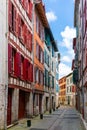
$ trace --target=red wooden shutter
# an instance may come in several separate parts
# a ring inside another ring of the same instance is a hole
[[[33,5],[30,0],[29,7],[29,17],[31,21],[32,19],[32,9]]]
[[[8,45],[8,73],[11,74],[12,72],[12,47],[9,43]]]
[[[28,80],[28,72],[29,66],[29,62],[26,58],[26,80]]]
[[[32,51],[32,34],[30,32],[30,51]]]
[[[18,17],[18,37],[21,38],[21,18],[19,14]]]
[[[9,14],[8,18],[9,30],[13,29],[12,28],[12,4],[10,0],[9,1],[9,8],[8,12],[9,10],[8,16]]]
[[[28,80],[31,81],[31,70],[30,72],[31,68],[30,66],[31,66],[30,62],[29,61],[28,73]]]
[[[17,16],[16,12],[17,14],[15,7],[14,8],[14,14],[13,12],[14,18],[14,22],[13,20],[14,24],[14,28],[13,26],[14,29],[14,33],[17,34],[16,27],[16,22],[17,18],[16,14]]]
[[[21,78],[21,55],[18,51],[16,54],[16,65],[17,63],[16,69],[16,73],[19,78]]]
[[[27,28],[27,47],[29,50],[29,30]]]
[[[33,82],[33,65],[31,63],[31,82]]]
[[[28,30],[26,25],[26,45],[28,48]]]
[[[26,79],[26,75],[27,77],[26,72],[27,68],[26,67],[26,59],[24,59],[23,68],[23,79],[27,80]]]
[[[28,16],[29,10],[29,0],[26,0],[25,6],[26,8],[26,12]]]
[[[26,44],[26,25],[24,23],[24,27],[23,34],[24,44]]]

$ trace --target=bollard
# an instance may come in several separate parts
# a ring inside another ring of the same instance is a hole
[[[52,112],[51,108],[49,111],[50,115]]]
[[[40,114],[40,119],[43,119],[43,114]]]
[[[55,108],[53,108],[53,111],[55,111]]]
[[[30,127],[31,125],[31,120],[27,120],[27,127]]]

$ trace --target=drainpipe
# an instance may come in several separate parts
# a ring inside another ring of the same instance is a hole
[[[84,92],[83,79],[83,74],[84,76],[83,71],[83,52],[84,54],[83,49],[84,39],[83,39],[84,27],[83,29],[84,25],[84,17],[83,4],[83,0],[82,1],[82,60],[81,58],[82,62],[82,115],[84,119]]]
[[[5,102],[4,115],[4,129],[7,130],[7,108],[8,94],[8,0],[6,0],[6,31],[5,36],[6,40],[5,47]]]

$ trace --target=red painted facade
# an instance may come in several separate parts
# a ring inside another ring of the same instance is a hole
[[[28,97],[32,90],[31,90],[33,79],[33,71],[32,54],[32,9],[33,5],[31,0],[19,0],[18,2],[15,0],[12,1],[10,0],[8,2],[8,31],[9,29],[8,38],[8,77],[9,81],[8,86],[9,87],[8,92],[8,103],[7,114],[8,112],[7,119],[7,123],[9,126],[12,122],[12,107],[14,96],[11,95],[11,90],[13,90],[13,94],[15,91],[19,91],[17,96],[20,97],[17,99],[18,105],[18,119],[23,118],[24,118],[26,114],[25,110],[26,106],[26,96],[25,96],[28,92]]]

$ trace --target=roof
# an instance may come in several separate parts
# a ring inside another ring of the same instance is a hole
[[[56,41],[55,41],[51,30],[47,19],[45,11],[45,7],[42,2],[42,1],[39,3],[35,4],[35,7],[41,20],[43,25],[50,35],[52,43],[54,44],[52,44],[54,47],[55,51],[58,51],[58,49]]]
[[[45,28],[48,33],[50,34],[51,42],[54,47],[55,51],[58,51],[58,47],[56,41],[54,39],[52,32],[50,28]]]

